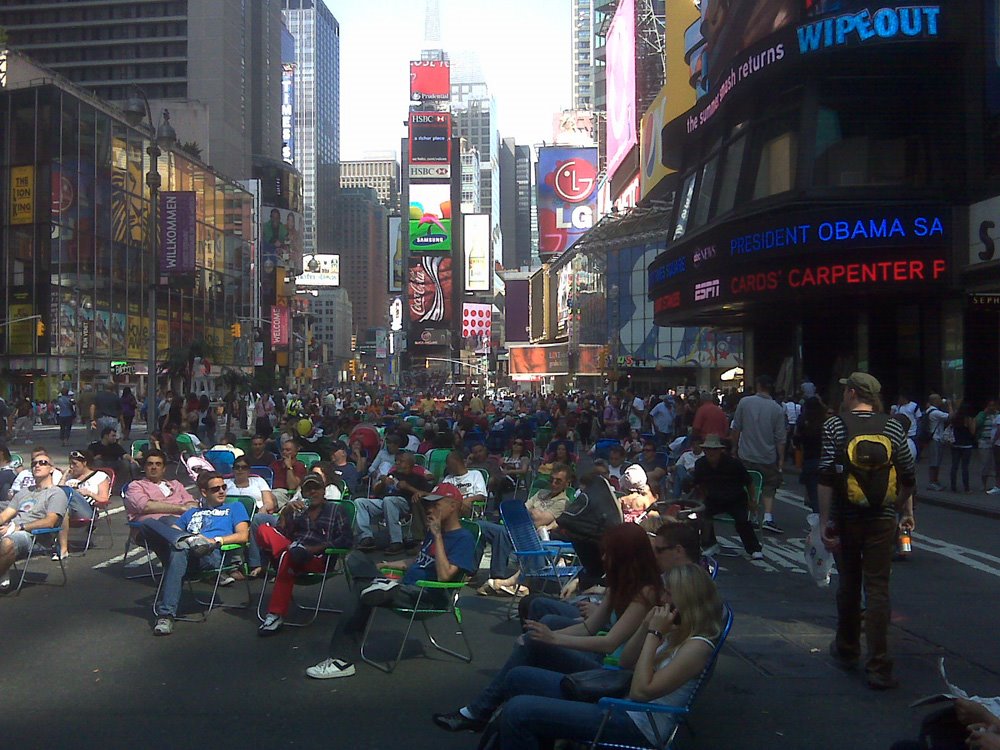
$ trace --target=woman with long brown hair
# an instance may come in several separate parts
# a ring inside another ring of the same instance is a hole
[[[434,723],[449,731],[477,730],[483,728],[504,698],[504,682],[509,672],[516,667],[533,666],[563,674],[597,668],[606,656],[620,650],[640,627],[650,610],[661,602],[664,585],[646,532],[636,524],[624,523],[606,531],[601,540],[602,559],[605,571],[606,589],[604,598],[581,623],[556,615],[545,616],[541,621],[527,621],[510,657],[486,688],[470,703],[457,711],[433,715]]]

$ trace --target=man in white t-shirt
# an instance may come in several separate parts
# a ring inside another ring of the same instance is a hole
[[[938,483],[940,468],[944,455],[944,433],[950,418],[950,414],[944,401],[940,395],[935,393],[928,397],[927,417],[931,438],[929,454],[929,483],[926,489],[934,491],[940,491],[944,488]]]
[[[627,419],[631,429],[641,430],[645,416],[645,402],[637,395],[627,392],[626,397],[623,401],[623,406],[627,411]]]

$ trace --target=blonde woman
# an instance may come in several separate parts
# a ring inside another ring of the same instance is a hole
[[[667,578],[668,604],[651,610],[622,653],[621,666],[634,669],[629,695],[631,700],[683,707],[688,702],[711,656],[722,629],[723,607],[714,583],[704,569],[697,565],[689,563],[672,569]],[[597,705],[564,699],[560,683],[564,673],[529,667],[517,667],[509,672],[504,686],[507,700],[500,718],[500,750],[536,750],[558,739],[590,742],[604,718],[604,710]],[[657,734],[667,737],[673,730],[677,718],[667,714],[654,714],[655,730],[646,713],[628,712],[613,715],[604,728],[601,738],[603,742],[635,745],[655,743]]]

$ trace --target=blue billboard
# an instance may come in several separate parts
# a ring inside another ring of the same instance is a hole
[[[598,150],[594,148],[541,147],[538,151],[536,182],[539,241],[539,254],[543,260],[549,261],[566,251],[593,226],[596,217],[597,199]]]

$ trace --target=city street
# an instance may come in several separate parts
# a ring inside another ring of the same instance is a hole
[[[389,676],[360,663],[354,678],[322,682],[306,679],[303,669],[323,658],[335,615],[322,615],[314,625],[259,640],[252,611],[215,611],[205,624],[178,623],[171,638],[154,638],[151,633],[151,583],[123,579],[124,512],[114,503],[114,546],[109,548],[106,527],[95,534],[99,549],[69,559],[67,587],[28,586],[20,595],[0,598],[0,629],[4,644],[0,693],[4,697],[3,738],[9,747],[176,747],[193,744],[229,747],[331,746],[358,748],[473,748],[477,740],[471,734],[449,735],[431,725],[430,713],[460,706],[504,660],[517,627],[504,619],[506,601],[478,597],[470,588],[462,601],[475,658],[468,666],[425,648],[415,632],[405,661]],[[753,563],[744,558],[724,558],[718,584],[736,611],[735,628],[693,720],[697,738],[682,734],[683,748],[887,748],[893,740],[915,735],[922,712],[907,708],[910,701],[939,690],[936,659],[945,655],[949,677],[972,694],[1000,694],[1000,672],[993,624],[1000,591],[1000,556],[993,555],[1000,521],[941,507],[920,506],[912,560],[894,566],[892,647],[903,688],[889,693],[870,693],[858,677],[832,667],[826,650],[835,622],[833,589],[817,589],[801,562],[805,511],[794,494],[800,487],[791,480],[780,493],[776,516],[787,535],[766,538],[764,561]],[[404,621],[380,616],[378,642],[388,654]],[[334,605],[345,593],[339,578],[326,599]],[[739,544],[732,527],[718,524],[724,542]],[[58,574],[57,564],[44,558],[33,570]],[[224,592],[231,602],[246,591],[237,583]],[[452,635],[443,620],[430,625],[446,640]],[[44,445],[59,442],[42,429],[34,434]],[[141,553],[130,557],[130,564],[141,565]],[[64,464],[65,449],[52,452]]]

